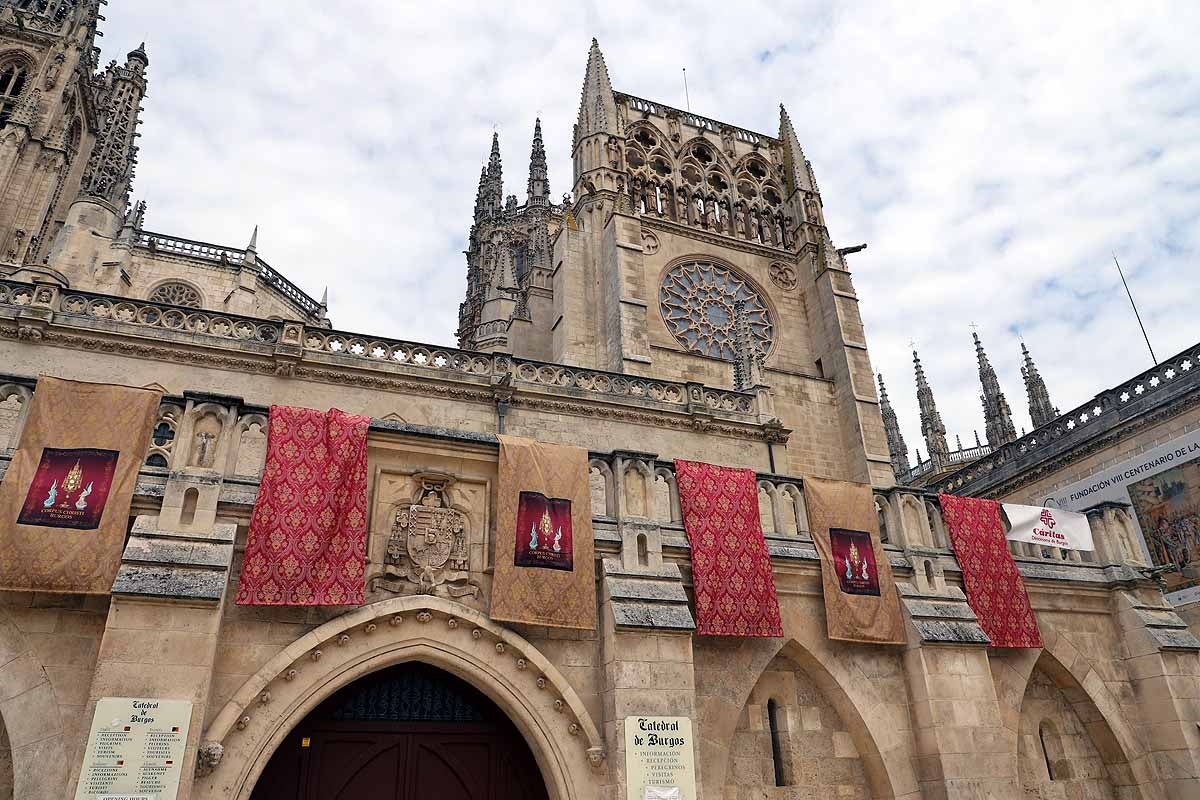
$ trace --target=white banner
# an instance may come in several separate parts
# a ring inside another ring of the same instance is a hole
[[[1092,551],[1094,547],[1090,526],[1085,515],[1060,509],[1010,504],[1004,503],[1003,509],[1012,527],[1007,535],[1008,540],[1040,545],[1052,546],[1072,550]]]

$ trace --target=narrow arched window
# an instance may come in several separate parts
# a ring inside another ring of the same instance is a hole
[[[29,72],[29,64],[22,58],[10,58],[0,66],[0,125],[6,123],[24,92],[28,82]]]
[[[775,784],[778,788],[787,785],[783,759],[783,750],[779,720],[779,712],[778,705],[774,699],[769,699],[767,703],[767,713],[771,744],[772,760]]]
[[[636,542],[637,550],[637,554],[638,566],[647,567],[649,562],[648,551],[647,538],[645,534],[638,534]]]
[[[1043,720],[1039,725],[1038,731],[1040,744],[1046,767],[1049,780],[1054,781],[1064,779],[1061,768],[1063,752],[1056,728],[1050,720]]]
[[[198,505],[199,493],[197,488],[188,488],[185,492],[182,507],[180,521],[182,525],[190,525],[194,523]]]

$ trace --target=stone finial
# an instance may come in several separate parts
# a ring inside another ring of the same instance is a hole
[[[936,462],[944,462],[949,452],[946,436],[946,430],[936,406],[932,390],[928,383],[917,351],[913,348],[913,358],[917,390],[917,395],[921,418],[921,429],[931,458]]]
[[[911,470],[908,458],[908,449],[901,432],[897,416],[890,402],[881,372],[877,377],[879,390],[880,408],[885,430],[893,471],[898,481],[903,480]]]
[[[980,397],[983,407],[985,422],[985,434],[989,444],[994,448],[1012,441],[1017,438],[1009,406],[977,333],[972,332],[978,363],[979,375],[982,391]]]
[[[1023,361],[1021,372],[1027,391],[1030,417],[1034,427],[1037,428],[1048,423],[1058,416],[1058,411],[1054,406],[1049,396],[1047,388],[1024,342],[1021,342]]]
[[[531,151],[529,174],[527,188],[527,204],[531,206],[548,206],[550,194],[548,179],[548,164],[542,136],[540,118],[536,118]]]

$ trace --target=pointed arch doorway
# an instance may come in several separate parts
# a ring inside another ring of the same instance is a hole
[[[369,674],[331,695],[304,718],[280,744],[256,784],[250,800],[413,800],[435,796],[439,800],[547,800],[547,791],[535,759],[517,728],[489,698],[461,679],[426,663],[410,661]]]

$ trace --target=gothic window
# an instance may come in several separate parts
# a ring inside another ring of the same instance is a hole
[[[202,308],[202,299],[199,292],[189,285],[179,282],[168,282],[160,285],[151,293],[149,300],[153,302],[159,302],[179,306],[198,308]]]
[[[25,90],[29,77],[30,65],[27,60],[19,56],[11,56],[0,63],[0,125],[5,124]]]
[[[707,356],[728,360],[736,358],[735,303],[743,303],[752,340],[764,355],[769,351],[774,338],[774,324],[763,300],[747,281],[730,269],[712,263],[696,261],[679,264],[667,272],[660,287],[660,309],[667,327],[678,342],[689,350]]]

